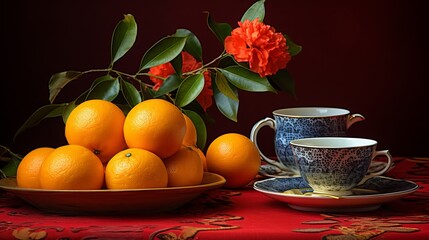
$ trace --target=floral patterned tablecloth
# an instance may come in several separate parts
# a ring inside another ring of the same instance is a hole
[[[30,206],[10,193],[0,190],[0,239],[236,239],[393,239],[429,239],[429,160],[420,158],[409,158],[395,157],[395,167],[386,174],[391,177],[410,180],[415,182],[420,186],[419,190],[399,200],[383,204],[380,209],[368,212],[335,214],[298,211],[290,208],[284,203],[273,200],[256,191],[250,186],[244,189],[217,189],[206,192],[194,200],[180,208],[169,212],[153,214],[118,216],[72,216],[44,213]]]

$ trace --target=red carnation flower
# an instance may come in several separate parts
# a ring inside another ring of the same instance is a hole
[[[202,106],[205,112],[206,109],[212,105],[212,100],[213,92],[211,88],[211,76],[209,71],[205,71],[204,74],[205,83],[202,91],[197,98],[198,103]],[[192,71],[201,67],[203,62],[197,62],[195,58],[190,54],[184,51],[180,54],[182,55],[182,72],[184,73]],[[150,68],[148,74],[165,78],[176,72],[171,64],[172,63],[165,63],[160,65]],[[155,84],[153,88],[156,92],[161,87],[164,81],[156,77],[151,76],[150,80]]]
[[[248,62],[251,70],[257,73],[262,77],[274,74],[280,69],[285,68],[291,57],[288,51],[285,38],[281,33],[277,33],[274,28],[259,21],[257,18],[252,21],[246,20],[243,22],[239,22],[239,27],[233,30],[230,37],[229,35],[225,40],[225,48],[226,52],[233,55],[237,62]]]

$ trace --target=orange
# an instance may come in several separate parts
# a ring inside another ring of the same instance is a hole
[[[129,148],[139,148],[147,150],[154,153],[163,159],[171,156],[180,149],[186,130],[186,123],[182,113],[174,104],[162,99],[150,99],[142,102],[133,107],[129,112],[126,117],[124,125],[124,137]]]
[[[146,150],[135,148],[129,148],[118,153],[109,161],[106,167],[105,178],[107,189],[129,189],[152,188],[158,188],[167,187],[168,177],[166,168],[162,160],[155,154]]]
[[[261,162],[259,153],[254,143],[246,136],[236,133],[228,133],[220,136],[213,140],[208,147],[206,154],[206,158],[208,171],[222,175],[226,180],[224,187],[229,188],[238,188],[243,187],[251,182],[258,173]]]
[[[40,188],[39,177],[39,173],[41,165],[45,159],[54,149],[49,147],[41,147],[33,150],[26,154],[19,164],[17,170],[17,176],[16,178],[17,182],[17,186],[25,188]]]
[[[103,163],[107,163],[114,154],[126,148],[126,146],[123,134],[123,125],[126,117],[119,107],[109,101],[97,99],[93,99],[82,103],[72,110],[65,124],[65,135],[68,143],[84,146],[94,152],[100,159]]]
[[[45,189],[66,190],[90,190],[101,189],[104,181],[104,168],[102,163],[98,157],[90,150],[80,145],[65,145],[54,149],[43,162],[40,168],[39,179],[41,188]]]
[[[173,187],[188,186],[201,184],[203,177],[204,172],[203,168],[203,164],[197,152],[191,147],[184,146],[172,156],[163,160],[167,169],[168,175],[168,186]]]
[[[188,146],[195,146],[197,143],[197,131],[195,126],[191,119],[187,116],[188,115],[183,114],[186,124],[186,130],[184,138],[182,144]]]
[[[203,151],[199,148],[195,146],[189,146],[193,148],[192,149],[198,153],[201,160],[202,160],[204,172],[205,170],[207,173],[208,169],[207,171],[207,166],[206,157]]]

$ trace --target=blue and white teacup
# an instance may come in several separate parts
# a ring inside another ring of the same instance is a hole
[[[392,158],[388,150],[376,151],[377,141],[370,139],[346,137],[320,137],[316,138],[310,138],[294,140],[290,142],[294,158],[299,168],[301,176],[316,193],[319,193],[340,196],[351,195],[354,187],[363,183],[370,178],[384,174],[392,166]],[[387,163],[384,168],[376,172],[368,173],[369,166],[375,157],[382,155],[387,156]]]
[[[253,127],[251,131],[250,137],[257,147],[260,153],[262,160],[274,167],[284,171],[292,172],[293,175],[299,175],[298,167],[295,163],[290,145],[290,141],[297,139],[308,138],[312,137],[345,136],[348,128],[355,123],[365,119],[361,114],[350,114],[349,110],[339,108],[321,107],[298,107],[296,108],[290,108],[280,109],[273,111],[274,118],[268,117],[257,122]],[[275,130],[274,147],[278,160],[271,159],[264,155],[260,149],[257,142],[257,136],[260,129],[266,125]]]

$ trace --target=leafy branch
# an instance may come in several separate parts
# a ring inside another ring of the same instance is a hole
[[[82,71],[65,71],[53,74],[49,81],[49,98],[50,104],[43,106],[36,110],[16,132],[14,139],[25,130],[36,125],[46,118],[61,117],[65,121],[72,110],[81,102],[91,99],[104,99],[115,103],[126,113],[133,107],[142,101],[153,98],[163,98],[173,103],[183,111],[193,122],[197,129],[198,139],[197,145],[202,149],[205,145],[207,137],[206,125],[207,115],[196,99],[203,90],[205,83],[204,73],[208,72],[212,79],[213,98],[219,111],[230,120],[237,121],[239,98],[238,94],[239,90],[254,92],[271,92],[284,91],[294,94],[294,86],[293,81],[286,69],[281,69],[274,75],[263,77],[250,70],[246,63],[240,63],[224,51],[217,57],[203,65],[202,48],[199,39],[190,31],[186,29],[177,29],[174,34],[162,38],[146,51],[141,60],[137,71],[133,74],[123,72],[114,68],[116,62],[125,56],[135,43],[138,29],[134,17],[130,14],[125,14],[123,19],[115,26],[111,41],[111,58],[108,68]],[[87,75],[97,73],[101,75],[93,80],[90,88],[84,91],[72,101],[67,103],[55,103],[57,96],[66,85]],[[227,23],[217,23],[207,12],[207,25],[222,45],[227,37],[231,35],[232,27]],[[264,0],[258,0],[242,16],[241,21],[257,19],[262,22],[265,15]],[[186,72],[182,72],[182,61],[181,54],[184,50],[202,64],[199,68]],[[176,72],[165,78],[148,73],[149,69],[169,62]],[[291,56],[298,54],[302,47],[294,43],[289,37],[285,36],[288,43],[288,50]],[[155,91],[152,83],[148,81],[151,76],[163,80],[163,85]]]
[[[20,155],[16,154],[13,152],[8,148],[4,146],[0,145],[0,179],[12,176],[16,176],[16,174],[17,168],[20,162],[23,157]]]

